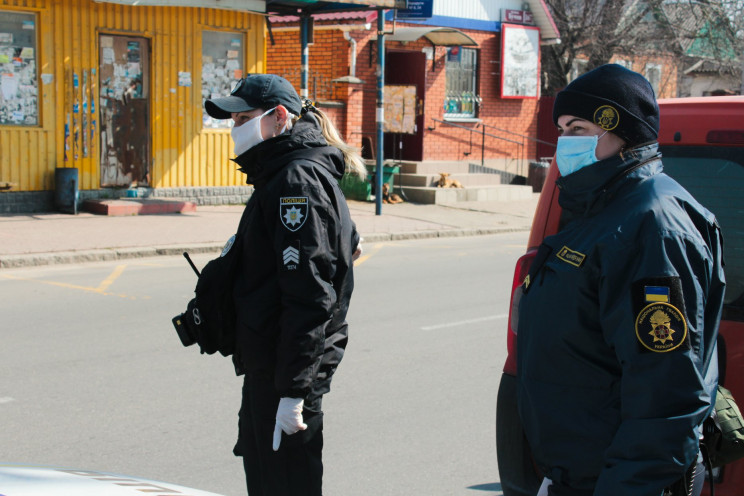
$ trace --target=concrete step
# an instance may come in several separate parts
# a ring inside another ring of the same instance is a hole
[[[528,185],[493,185],[476,187],[460,188],[419,187],[405,186],[401,187],[409,201],[424,204],[449,204],[470,201],[506,201],[523,200],[531,198],[533,193],[533,188]]]
[[[111,216],[120,216],[143,215],[196,212],[196,203],[189,201],[174,199],[165,200],[161,199],[149,199],[123,198],[121,199],[111,199],[89,200],[84,201],[81,209],[95,214]]]
[[[502,184],[502,174],[461,173],[463,174],[451,174],[446,178],[459,181],[462,185],[466,187],[489,186]],[[432,187],[436,187],[440,178],[440,174],[402,174],[394,176],[395,185],[399,184],[403,186]]]
[[[468,162],[458,161],[426,161],[422,162],[407,162],[395,163],[395,165],[399,165],[401,173],[414,174],[422,174],[427,175],[434,174],[438,174],[443,172],[453,174],[463,174],[469,172],[469,166]]]

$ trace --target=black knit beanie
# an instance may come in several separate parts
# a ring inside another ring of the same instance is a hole
[[[651,85],[643,76],[616,64],[608,64],[599,67],[577,78],[557,95],[553,109],[553,120],[555,124],[561,115],[572,115],[589,121],[618,136],[631,146],[654,141],[658,138],[659,120],[659,108]]]

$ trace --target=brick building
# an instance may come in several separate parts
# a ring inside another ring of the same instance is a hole
[[[385,24],[385,115],[386,129],[396,132],[385,132],[385,158],[415,161],[443,160],[497,163],[501,165],[532,160],[536,157],[537,117],[539,94],[539,45],[558,36],[549,14],[541,2],[525,2],[533,11],[523,11],[521,2],[495,1],[484,7],[477,1],[443,1],[434,3],[433,16],[423,21],[397,19],[388,11]],[[313,14],[313,42],[309,48],[309,96],[332,117],[346,140],[362,148],[369,159],[376,149],[377,11]],[[283,75],[300,88],[300,61],[299,18],[295,16],[270,17],[271,30],[267,45],[267,72]],[[509,74],[511,68],[521,69],[527,75]],[[516,57],[522,63],[509,64]],[[413,93],[401,93],[413,86]],[[502,22],[509,15],[513,22]]]

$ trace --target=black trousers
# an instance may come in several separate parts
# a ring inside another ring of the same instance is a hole
[[[279,450],[275,453],[272,447],[276,413],[280,398],[273,385],[273,380],[269,374],[256,373],[245,377],[242,396],[242,403],[239,415],[239,436],[234,451],[235,456],[242,456],[249,496],[322,496],[322,480],[323,414],[321,408],[322,397],[303,407],[303,419],[308,428],[291,436],[283,433]]]

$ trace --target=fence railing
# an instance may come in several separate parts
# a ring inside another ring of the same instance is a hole
[[[472,153],[473,139],[474,134],[480,135],[481,159],[481,167],[485,167],[485,144],[486,137],[508,142],[515,144],[518,148],[519,169],[518,173],[521,174],[521,169],[526,159],[526,141],[531,141],[546,144],[551,146],[555,146],[555,144],[527,135],[479,122],[473,127],[469,127],[452,122],[434,118],[430,118],[435,122],[469,131],[470,147],[470,151],[465,153],[468,155]],[[507,138],[487,132],[487,128],[493,129],[519,138],[519,140]]]

